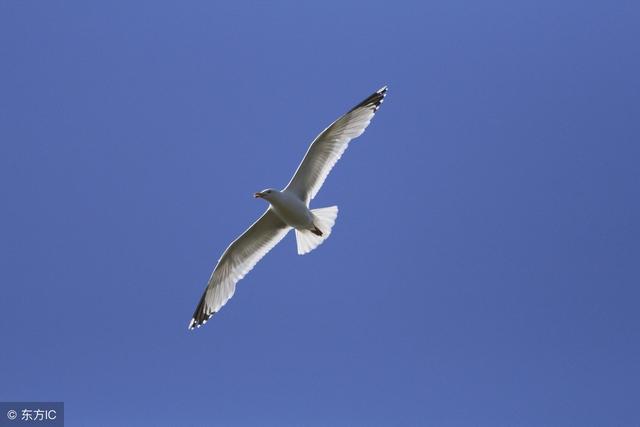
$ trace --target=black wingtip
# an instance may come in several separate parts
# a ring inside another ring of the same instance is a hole
[[[200,328],[200,327],[205,325],[209,319],[213,316],[213,313],[205,316],[197,318],[192,318],[188,327],[189,330]]]
[[[351,111],[362,108],[372,108],[375,113],[379,108],[382,103],[383,102],[388,90],[388,86],[386,85],[368,97],[352,109]]]
[[[202,296],[200,301],[195,310],[192,318],[187,329],[192,330],[198,328],[204,325],[211,318],[214,313],[207,313],[205,305],[206,291],[205,291]]]

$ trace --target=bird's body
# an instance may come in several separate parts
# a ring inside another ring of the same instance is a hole
[[[295,194],[287,190],[281,191],[269,189],[259,193],[256,193],[256,197],[264,198],[269,202],[273,210],[284,223],[293,228],[300,230],[314,230],[313,215],[305,202]]]
[[[264,214],[226,249],[212,273],[205,291],[202,296],[189,325],[189,329],[201,326],[233,296],[237,282],[245,276],[266,253],[282,240],[291,229],[295,230],[298,254],[303,255],[316,248],[330,236],[338,213],[337,206],[315,209],[309,209],[310,202],[316,195],[330,171],[345,151],[350,141],[362,134],[385,97],[387,89],[385,86],[367,98],[333,123],[317,136],[310,146],[306,154],[288,185],[281,191],[270,189],[255,193],[255,197],[265,199],[270,205]]]

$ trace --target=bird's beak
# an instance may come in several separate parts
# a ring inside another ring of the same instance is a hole
[[[263,193],[259,192],[257,192],[254,194],[254,198],[263,198]]]

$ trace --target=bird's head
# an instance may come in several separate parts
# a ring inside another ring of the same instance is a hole
[[[269,188],[271,189],[266,189],[259,192],[256,192],[254,195],[255,198],[262,198],[268,201],[270,200],[278,194],[281,193],[277,190],[273,189]]]

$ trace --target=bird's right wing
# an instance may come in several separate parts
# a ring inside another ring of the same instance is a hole
[[[285,190],[296,194],[299,198],[307,203],[315,197],[329,173],[346,149],[350,141],[363,133],[386,96],[388,86],[384,86],[357,105],[333,123],[317,136],[310,146],[306,154]]]
[[[244,277],[258,262],[262,258],[286,236],[290,228],[269,208],[265,213],[227,248],[218,262],[209,280],[207,287],[202,296],[189,325],[189,329],[201,326],[229,300],[234,295],[236,283]]]

